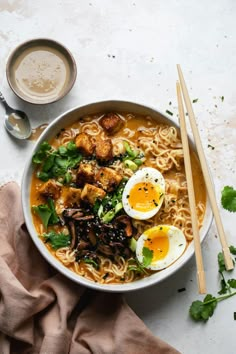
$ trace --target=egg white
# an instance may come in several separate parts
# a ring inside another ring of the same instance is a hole
[[[163,175],[157,170],[150,167],[146,167],[139,170],[135,173],[130,178],[125,186],[122,197],[122,201],[123,207],[126,213],[132,218],[140,220],[145,220],[150,218],[154,216],[159,210],[162,204],[164,199],[165,189],[165,181]],[[152,209],[148,211],[139,211],[132,208],[129,201],[129,197],[131,189],[137,184],[141,183],[150,182],[153,186],[157,186],[160,188],[162,195],[157,206]]]
[[[165,230],[165,234],[169,240],[169,249],[165,257],[161,259],[152,262],[145,268],[153,270],[160,270],[166,268],[176,261],[183,253],[185,249],[187,244],[186,239],[182,231],[176,227],[168,225],[159,225],[145,231],[139,238],[136,245],[136,257],[141,264],[143,261],[143,248],[146,247],[145,242],[148,238],[151,239],[153,234],[157,232],[160,227]]]

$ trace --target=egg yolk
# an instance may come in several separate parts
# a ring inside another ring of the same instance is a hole
[[[141,182],[136,184],[135,184],[131,190],[130,189],[129,201],[131,208],[141,212],[147,212],[157,207],[160,201],[160,199],[163,194],[163,192],[159,185],[153,185],[152,183],[148,182]]]
[[[147,237],[147,238],[144,243],[144,247],[146,247],[152,251],[153,251],[152,263],[159,260],[164,259],[167,254],[169,250],[169,239],[167,235],[169,229],[170,228],[166,227],[161,226],[163,227],[154,227],[151,231],[151,232],[147,231],[144,233]]]

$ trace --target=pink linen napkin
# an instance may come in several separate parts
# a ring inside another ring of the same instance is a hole
[[[146,353],[155,354],[178,354],[179,352],[159,339],[153,336],[144,324],[129,307],[120,294],[97,292],[87,289],[71,281],[55,271],[41,256],[34,245],[27,231],[24,221],[20,197],[20,189],[15,182],[10,182],[0,188],[0,223],[1,227],[0,238],[0,354],[18,353],[29,354],[87,354],[91,353],[98,354],[142,354]]]

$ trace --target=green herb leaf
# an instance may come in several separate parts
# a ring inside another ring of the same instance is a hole
[[[195,103],[199,100],[197,99],[193,99],[193,101],[191,102]]]
[[[42,171],[44,172],[48,172],[52,167],[54,163],[55,157],[55,156],[56,155],[52,154],[48,156],[45,160],[43,164]]]
[[[102,205],[100,200],[98,199],[96,199],[96,200],[93,207],[93,211],[96,215],[97,214],[100,207]]]
[[[229,279],[228,282],[229,286],[234,289],[236,289],[236,279]]]
[[[212,316],[217,305],[217,299],[210,294],[209,294],[204,298],[203,302],[198,300],[193,302],[190,307],[189,312],[190,316],[196,321],[206,321]]]
[[[229,248],[231,253],[231,254],[236,255],[236,247],[235,247],[231,245]]]
[[[67,154],[67,148],[64,146],[60,146],[58,149],[59,154],[62,156],[68,155]]]
[[[142,256],[143,254],[142,266],[146,268],[148,266],[151,264],[153,256],[153,251],[146,247],[143,247]]]
[[[196,320],[194,321],[199,321],[203,320],[201,316],[203,309],[204,305],[202,301],[198,300],[197,300],[193,302],[190,307],[189,312],[190,315],[192,319]]]
[[[173,112],[172,112],[168,110],[166,110],[166,113],[172,116],[173,116]]]
[[[60,167],[65,169],[69,168],[68,167],[69,162],[67,158],[63,157],[56,157],[55,159],[55,163]]]
[[[82,159],[82,155],[78,154],[76,155],[78,156],[69,159],[68,168],[76,168]]]
[[[49,198],[48,199],[48,204],[51,211],[51,215],[49,220],[49,224],[52,225],[57,224],[59,222],[59,218],[56,213],[53,199]]]
[[[141,264],[138,260],[139,259],[132,260],[130,261],[135,262],[134,264],[132,263],[128,268],[128,270],[132,270],[137,272],[140,273],[148,274],[146,270],[144,269],[147,268],[149,266],[152,260],[153,256],[153,251],[146,247],[143,247],[143,252],[142,250],[143,259]],[[133,244],[132,247],[136,247],[137,246]],[[135,239],[134,242],[135,243],[136,243]],[[131,247],[131,244],[130,245]]]
[[[221,279],[221,288],[219,292],[218,290],[218,294],[221,295],[226,294],[228,292],[229,288],[225,280],[226,279]]]
[[[74,142],[70,141],[67,145],[67,149],[72,152],[76,152],[77,150],[76,144]]]
[[[93,259],[88,258],[84,258],[84,262],[88,264],[91,264],[97,271],[99,268],[98,262],[97,264]]]
[[[224,209],[225,209],[231,212],[236,212],[236,191],[233,187],[229,186],[225,186],[221,192],[221,203]]]
[[[223,253],[221,252],[219,253],[218,254],[218,262],[219,272],[221,273],[226,270],[224,259]]]
[[[202,310],[202,315],[201,315],[204,320],[207,320],[212,316],[217,305],[217,301],[216,298],[211,295],[212,294],[207,294],[203,301],[204,305],[203,312]]]
[[[32,206],[32,208],[33,212],[39,216],[42,221],[42,222],[44,226],[46,230],[48,226],[49,225],[53,225],[58,223],[59,222],[59,218],[56,213],[53,200],[50,197],[48,200],[48,206],[47,204],[43,204],[36,206]]]
[[[72,176],[70,172],[66,172],[63,183],[66,184],[70,184],[72,180]]]
[[[33,206],[32,208],[33,212],[39,216],[42,221],[43,225],[44,225],[45,229],[47,229],[49,221],[50,218],[52,213],[48,205],[42,204],[43,205]]]
[[[37,174],[37,178],[38,178],[45,182],[49,180],[48,179],[50,178],[50,175],[48,173],[40,171],[38,171]]]
[[[42,235],[46,240],[46,242],[50,242],[53,249],[58,249],[62,247],[66,247],[70,245],[71,241],[71,237],[70,235],[66,235],[63,233],[57,233],[54,231],[50,231],[49,233],[45,233]]]
[[[146,270],[140,262],[136,259],[131,259],[127,262],[131,263],[131,262],[133,263],[128,266],[128,271],[135,271],[137,273],[144,274],[148,274]]]
[[[50,144],[48,142],[44,141],[39,147],[39,148],[33,156],[32,161],[36,164],[41,164],[46,157],[47,157],[48,153],[52,148]]]
[[[53,166],[50,172],[52,177],[57,177],[65,175],[65,174],[67,171],[68,170],[64,167],[60,167],[57,165],[53,165]]]

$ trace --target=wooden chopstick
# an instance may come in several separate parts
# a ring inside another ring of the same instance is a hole
[[[200,138],[191,102],[181,68],[178,63],[177,67],[179,78],[181,88],[184,100],[191,126],[192,131],[194,138],[198,154],[200,161],[203,174],[208,194],[216,224],[219,235],[225,262],[226,269],[230,270],[234,268],[232,259],[228,245],[226,240],[226,236],[223,227],[219,212],[215,195],[208,169],[206,160]]]
[[[183,148],[184,160],[186,176],[189,201],[191,216],[193,235],[195,254],[197,269],[198,288],[200,294],[206,294],[206,289],[205,274],[203,264],[201,248],[199,233],[198,222],[196,210],[196,205],[195,198],[193,181],[191,164],[187,133],[184,110],[183,105],[182,96],[179,82],[177,80],[176,87],[178,103],[179,119],[181,136]]]

